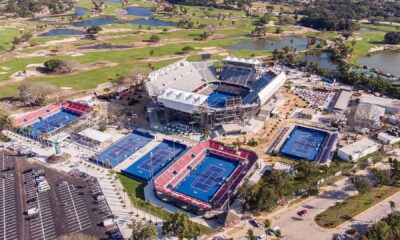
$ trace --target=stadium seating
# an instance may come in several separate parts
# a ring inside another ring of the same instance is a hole
[[[63,104],[64,109],[69,112],[75,114],[79,115],[80,116],[85,114],[89,112],[90,112],[91,108],[89,106],[74,102],[70,101],[64,101]]]
[[[225,144],[210,140],[208,141],[202,142],[196,145],[186,153],[160,175],[155,179],[155,186],[156,190],[169,196],[191,204],[204,209],[210,209],[213,207],[219,207],[224,205],[228,197],[228,189],[235,191],[238,186],[249,171],[253,166],[259,157],[254,152],[246,150],[240,149],[237,150],[233,148],[224,146]],[[217,193],[213,196],[212,205],[209,204],[175,191],[171,189],[181,182],[184,177],[202,161],[207,153],[206,151],[238,161],[242,162],[226,181],[232,185],[223,184]]]
[[[318,163],[326,163],[328,160],[330,156],[331,150],[336,141],[338,137],[337,133],[332,133],[334,134],[330,134],[328,138],[324,144],[323,146],[323,150],[320,154],[317,159]]]
[[[13,124],[16,126],[20,127],[24,127],[28,126],[32,124],[40,119],[43,119],[48,117],[60,111],[62,106],[61,104],[55,103],[36,110],[28,113],[19,117],[14,119]]]

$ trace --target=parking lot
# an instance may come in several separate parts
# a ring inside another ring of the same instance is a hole
[[[13,174],[7,174],[0,177],[0,224],[0,239],[18,239],[17,211],[17,208],[15,199],[16,195],[15,190],[15,180]]]
[[[97,179],[85,173],[79,171],[73,170],[69,173],[69,175],[87,182],[89,189],[90,194],[93,195],[97,195],[102,194],[102,191]],[[103,219],[108,217],[112,215],[112,213],[105,199],[101,199],[101,200],[94,202],[95,206],[92,210],[102,217]]]
[[[14,157],[11,156],[4,151],[3,151],[1,152],[0,153],[0,168],[1,172],[6,172],[14,169]]]
[[[31,209],[36,208],[39,210],[37,215],[33,217],[28,219],[30,228],[30,235],[31,239],[56,239],[57,235],[54,220],[52,213],[52,204],[50,201],[49,193],[45,192],[40,193],[36,190],[34,178],[34,174],[33,170],[22,175],[24,180],[27,205],[27,209]]]
[[[67,181],[63,181],[58,184],[58,192],[60,196],[63,208],[64,214],[66,217],[69,232],[76,232],[84,230],[89,228],[93,225],[89,215],[88,211],[84,202],[82,194],[85,194]]]

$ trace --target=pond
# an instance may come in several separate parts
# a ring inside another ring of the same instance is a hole
[[[400,78],[400,51],[395,51],[385,50],[387,51],[383,51],[371,54],[371,56],[366,56],[359,59],[358,64],[372,68],[376,69],[384,73],[389,73],[395,76],[396,77]]]
[[[249,42],[242,42],[234,44],[227,46],[224,47],[225,49],[234,50],[248,49],[253,50],[268,50],[272,51],[276,49],[281,49],[285,47],[286,46],[291,46],[295,48],[299,51],[305,50],[308,46],[309,38],[296,37],[292,36],[286,36],[284,37],[276,40],[264,38]],[[317,43],[318,45],[318,40]]]
[[[176,26],[177,24],[173,22],[169,22],[155,19],[150,18],[148,19],[137,19],[127,22],[134,25],[152,26],[156,27],[167,26]]]
[[[124,9],[127,11],[127,15],[134,16],[146,17],[150,17],[153,16],[153,13],[150,8],[140,7],[128,7]]]
[[[336,64],[331,61],[329,53],[323,52],[322,53],[314,55],[306,55],[300,58],[300,61],[305,61],[309,63],[317,64],[319,67],[326,70],[335,71],[337,70],[337,68]]]
[[[153,26],[176,26],[176,23],[170,22],[154,19],[148,18],[150,19],[137,19],[126,22],[118,22],[115,18],[111,17],[100,17],[102,18],[98,18],[81,21],[75,22],[70,23],[70,25],[77,27],[82,27],[99,26],[113,24],[130,24],[134,25]]]
[[[109,17],[100,17],[102,18],[98,18],[81,21],[75,22],[70,23],[70,25],[77,27],[85,27],[96,26],[100,26],[105,25],[118,23],[115,18]]]
[[[101,44],[97,44],[99,45],[94,45],[82,47],[77,48],[80,49],[84,49],[82,50],[87,49],[121,49],[132,48],[131,46],[119,45],[113,45]]]
[[[76,30],[72,29],[52,29],[47,32],[40,35],[40,36],[44,37],[53,36],[72,35],[83,35],[87,34],[83,31]]]
[[[84,16],[86,13],[86,9],[81,7],[76,7],[75,10],[74,14],[79,17],[82,16]]]

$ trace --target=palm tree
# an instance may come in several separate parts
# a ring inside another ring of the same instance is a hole
[[[205,128],[202,128],[200,132],[203,138],[208,139],[210,135],[211,134],[209,129]]]

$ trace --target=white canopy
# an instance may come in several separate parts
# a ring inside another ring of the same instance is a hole
[[[111,140],[111,135],[108,134],[91,128],[88,128],[84,130],[77,134],[88,139],[90,139],[98,142],[101,143],[108,141],[110,138]]]

